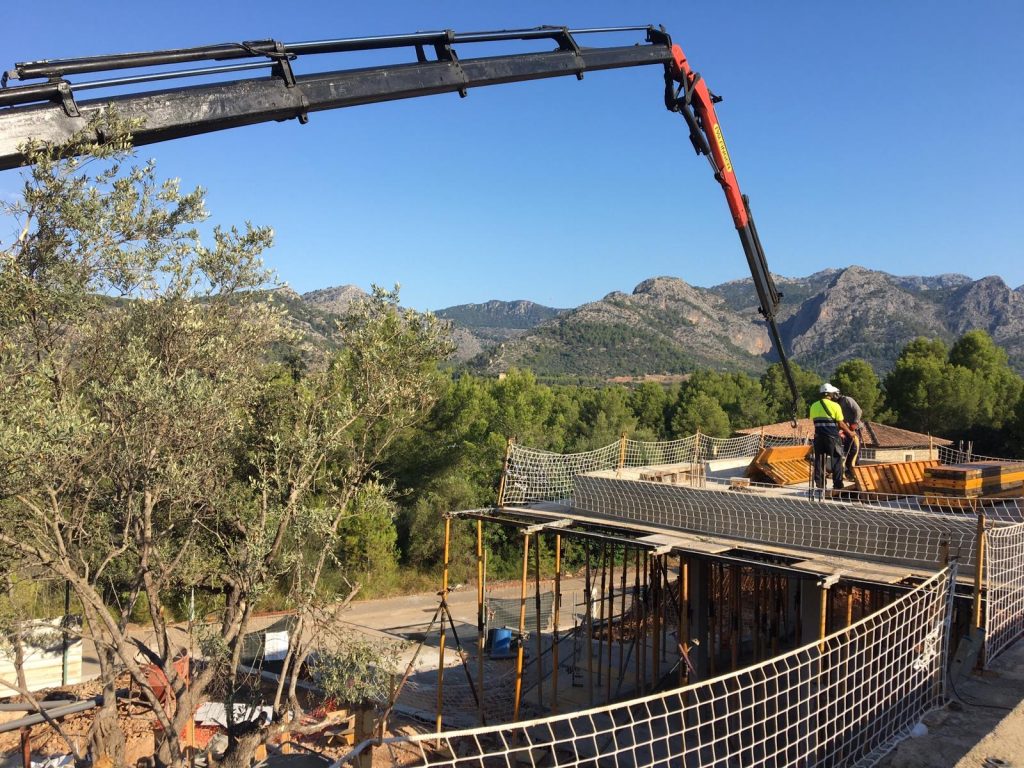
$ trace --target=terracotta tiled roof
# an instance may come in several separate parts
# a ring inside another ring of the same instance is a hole
[[[866,447],[890,448],[919,447],[925,447],[930,445],[943,446],[951,446],[953,441],[939,437],[924,434],[874,422],[864,421],[864,430],[870,437],[865,439]]]
[[[767,436],[787,438],[812,438],[814,431],[813,421],[809,418],[797,419],[797,425],[795,429],[789,421],[747,429],[737,430],[738,434],[746,435],[750,434],[757,435],[762,433]]]
[[[864,421],[863,426],[864,448],[897,448],[926,447],[930,445],[943,446],[951,445],[952,441],[937,437],[930,437],[926,434],[919,433],[870,421]],[[748,429],[738,430],[738,434],[755,435],[763,433],[768,436],[791,438],[812,438],[814,433],[813,420],[808,419],[797,419],[797,426],[795,430],[790,421],[782,422]]]

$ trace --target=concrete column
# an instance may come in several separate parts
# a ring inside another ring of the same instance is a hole
[[[821,588],[818,579],[800,579],[799,583],[800,595],[800,617],[801,633],[798,644],[802,645],[819,640],[820,626],[823,617],[821,595]]]

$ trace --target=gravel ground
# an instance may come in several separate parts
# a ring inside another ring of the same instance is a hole
[[[929,714],[924,720],[929,732],[922,736],[905,740],[878,765],[890,768],[985,768],[1002,765],[1024,768],[1024,638],[996,659],[991,670],[973,674],[956,684],[952,700],[946,708]],[[985,762],[993,758],[1004,762]]]

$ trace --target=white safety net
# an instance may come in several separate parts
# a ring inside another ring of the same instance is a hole
[[[985,666],[989,665],[999,654],[1024,634],[1024,524],[989,529],[986,533],[985,579],[986,595]]]
[[[941,464],[951,465],[972,462],[982,462],[987,461],[1007,463],[1024,463],[1024,459],[1011,459],[979,455],[975,454],[970,450],[945,446],[938,446],[937,453],[938,458]]]
[[[655,442],[631,440],[620,441],[589,452],[562,454],[513,445],[510,453],[502,499],[503,504],[519,504],[543,501],[566,502],[572,498],[573,478],[580,474],[609,469],[701,464],[718,459],[733,459],[747,456],[754,457],[760,448],[803,443],[802,439],[755,435],[749,435],[732,438],[718,438],[697,434],[676,440]]]
[[[1000,523],[1015,523],[1024,522],[1024,500],[1018,498],[996,499],[968,499],[953,497],[945,497],[891,494],[850,490],[842,492],[841,497],[849,501],[896,509],[976,519],[979,513],[984,513],[988,520]],[[764,486],[767,490],[773,486]]]
[[[510,724],[434,734],[421,734],[363,743],[335,765],[349,764],[373,745],[389,763],[458,768],[493,766],[548,766],[556,768],[715,766],[837,766],[871,765],[918,722],[923,714],[943,703],[953,575],[946,569],[881,610],[815,643],[739,671],[674,690],[584,711]]]
[[[855,555],[899,561],[934,568],[943,563],[947,554],[958,557],[962,566],[972,566],[975,560],[976,518],[929,514],[859,504],[812,500],[798,496],[767,496],[739,491],[697,489],[684,486],[620,479],[609,476],[577,476],[574,508],[593,515],[684,531],[764,543],[779,544],[842,555]]]
[[[571,497],[573,489],[573,479],[579,474],[618,467],[621,450],[618,442],[593,451],[571,454],[560,454],[513,445],[508,462],[502,499],[505,504],[518,504],[539,501],[564,501]]]
[[[631,440],[626,440],[624,466],[629,467],[682,464],[695,462],[700,460],[700,441],[698,435],[693,435],[678,440],[655,442],[650,442]]]

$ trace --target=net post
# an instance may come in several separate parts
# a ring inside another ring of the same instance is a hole
[[[819,643],[818,648],[820,653],[824,653],[825,649],[824,639],[827,633],[827,620],[828,608],[829,586],[827,582],[823,582],[820,588],[819,623],[819,630],[818,635]]]
[[[442,730],[443,688],[445,641],[446,635],[442,619],[439,635],[438,672],[436,703],[437,710],[436,715],[436,730],[439,734]],[[451,515],[445,515],[442,584],[440,595],[442,605],[446,602],[448,590],[451,520]]]
[[[486,619],[484,603],[484,585],[485,571],[483,549],[483,520],[477,520],[476,543],[477,571],[477,603],[478,625],[477,652],[477,681],[478,695],[477,699],[478,717],[480,724],[484,726],[484,687],[483,683],[484,669],[485,631]]]
[[[524,646],[527,586],[529,565],[529,549],[530,533],[523,532],[523,552],[521,586],[519,628],[519,638],[517,652],[514,700],[513,722],[517,722],[519,718],[521,699],[523,676]]]
[[[512,449],[515,442],[515,437],[508,437],[506,444],[506,448],[503,462],[503,466],[498,488],[497,499],[497,507],[504,507],[504,496]]]
[[[620,437],[619,446],[619,453],[617,469],[617,476],[621,475],[621,472],[625,465],[626,454],[627,450],[627,440],[626,433],[622,432]]]
[[[986,521],[984,512],[979,512],[977,520],[975,576],[974,581],[974,598],[972,614],[972,631],[976,639],[980,640],[982,629],[982,600],[981,593],[983,585],[983,577],[986,549]],[[983,663],[983,649],[979,655],[979,665]]]

